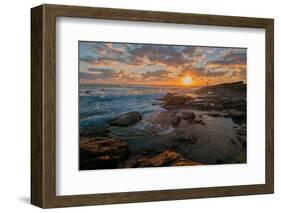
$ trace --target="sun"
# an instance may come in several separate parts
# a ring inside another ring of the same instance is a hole
[[[182,80],[182,84],[187,86],[191,84],[192,82],[192,77],[188,76],[186,78],[185,76]]]

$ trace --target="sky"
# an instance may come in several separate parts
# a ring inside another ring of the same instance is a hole
[[[146,85],[166,85],[189,86],[197,86],[212,85],[229,82],[240,81],[246,82],[246,63],[247,49],[242,48],[209,47],[154,44],[113,43],[107,42],[91,42],[79,41],[79,79],[81,84],[123,84]],[[190,79],[188,85],[184,84],[186,78]]]

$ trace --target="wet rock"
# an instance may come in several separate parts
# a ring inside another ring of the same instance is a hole
[[[194,112],[186,111],[182,110],[181,112],[180,110],[180,114],[179,112],[181,119],[182,119],[188,123],[189,124],[196,124],[205,125],[205,123],[203,119],[202,114],[201,116],[197,116],[197,118]]]
[[[181,113],[181,118],[184,120],[189,121],[187,122],[191,123],[195,120],[196,116],[195,115],[193,112],[189,112],[183,111]]]
[[[214,117],[219,117],[223,115],[221,113],[211,112],[213,113],[208,113],[209,116]]]
[[[179,146],[183,144],[190,144],[192,145],[197,143],[198,137],[198,136],[193,135],[187,132],[185,133],[187,134],[180,135],[176,138],[175,138],[174,142],[178,145],[176,146]]]
[[[163,100],[161,101],[166,100],[167,100],[176,95],[176,93],[167,93],[166,95],[161,98],[157,99],[159,100]]]
[[[85,128],[81,128],[80,131],[80,136],[85,137],[87,137],[108,136],[110,132],[111,131],[107,128],[110,126],[106,125],[101,125],[103,126],[93,126]]]
[[[247,146],[246,138],[244,137],[242,137],[238,136],[237,138],[239,141],[241,145],[245,150]]]
[[[124,114],[112,119],[109,123],[111,124],[109,125],[124,126],[128,126],[133,124],[141,120],[142,119],[142,115],[138,112],[130,112],[125,114]]]
[[[241,81],[238,82],[228,83],[209,86],[198,89],[195,93],[200,96],[197,97],[188,102],[188,107],[195,109],[202,110],[215,110],[220,111],[225,110],[229,110],[233,109],[246,112],[246,84]],[[215,117],[216,115],[212,116]]]
[[[131,160],[125,163],[123,166],[128,168],[133,167],[152,167],[171,166],[182,166],[199,165],[198,163],[191,161],[188,160],[183,157],[179,154],[173,151],[169,150],[166,151],[161,153],[153,157],[144,157],[139,159]]]
[[[187,102],[193,99],[189,96],[185,96],[176,94],[168,93],[167,95],[162,98],[163,101],[164,99],[164,103],[163,107],[167,109],[174,109],[180,107],[181,107]]]
[[[203,87],[196,91],[197,94],[207,94],[224,95],[236,95],[234,96],[246,95],[246,84],[242,81],[237,81],[239,82],[226,83],[210,86]]]
[[[246,149],[247,147],[246,134],[247,134],[246,130],[246,126],[244,125],[240,125],[238,129],[236,129],[237,138],[243,148]]]
[[[168,129],[171,127],[175,127],[179,124],[180,120],[180,117],[178,117],[176,112],[174,111],[161,111],[163,112],[158,112],[154,114],[148,119],[151,124],[155,126],[155,128],[164,129]]]
[[[232,97],[233,98],[230,98],[226,100],[221,101],[222,104],[224,109],[235,109],[241,111],[246,111],[246,100],[243,98],[235,97],[236,98]]]
[[[234,122],[238,124],[242,124],[244,123],[245,125],[246,121],[246,111],[241,111],[234,109],[228,111],[229,115],[229,117],[231,117]]]
[[[197,120],[195,120],[195,124],[203,125],[207,125],[206,124],[203,120],[199,119]]]
[[[237,130],[237,134],[241,136],[246,136],[246,128],[240,128]]]
[[[114,139],[109,137],[98,137],[94,138],[81,138],[80,141],[80,170],[95,169],[104,169],[117,168],[117,166],[127,158],[130,152],[128,144],[119,140]]]
[[[180,117],[176,116],[172,118],[172,126],[174,127],[178,126],[178,125],[180,121]]]

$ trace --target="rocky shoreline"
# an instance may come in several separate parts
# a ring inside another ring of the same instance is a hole
[[[104,126],[99,128],[91,127],[80,131],[80,170],[95,169],[130,168],[172,166],[210,165],[215,164],[242,163],[246,163],[246,85],[242,82],[233,82],[235,83],[222,84],[214,86],[204,87],[198,90],[193,94],[187,94],[169,93],[158,100],[163,110],[152,113],[148,115],[143,115],[139,112],[129,112],[113,118]]]

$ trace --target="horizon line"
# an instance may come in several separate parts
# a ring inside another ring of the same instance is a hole
[[[213,86],[223,84],[230,83],[243,82],[243,84],[247,84],[247,82],[242,80],[240,81],[224,82],[215,84],[203,85],[173,85],[174,84],[168,85],[169,84],[162,85],[158,84],[160,85],[146,84],[128,84],[122,83],[124,84],[120,83],[83,83],[79,82],[80,85],[118,85],[135,86],[162,86],[167,87],[171,86],[180,87],[184,87],[188,88],[193,87],[198,87]]]

